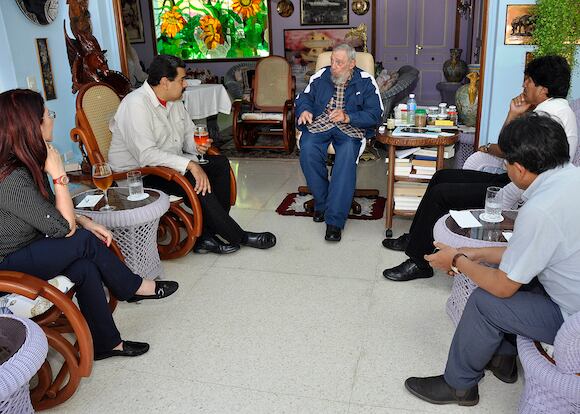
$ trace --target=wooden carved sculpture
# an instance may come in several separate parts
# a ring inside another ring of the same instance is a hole
[[[106,50],[102,50],[98,41],[93,35],[88,7],[88,0],[66,0],[69,7],[69,14],[71,30],[74,38],[68,36],[66,28],[66,21],[63,21],[63,27],[69,62],[71,68],[72,80],[72,92],[75,93],[84,85],[93,82],[103,82],[112,86],[119,96],[123,97],[130,92],[130,82],[122,73],[115,71],[109,69],[105,56]]]

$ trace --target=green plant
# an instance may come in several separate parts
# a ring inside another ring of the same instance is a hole
[[[533,43],[537,46],[533,52],[535,56],[554,55],[554,54],[564,56],[573,68],[576,60],[576,53],[578,46],[577,42],[580,42],[580,6],[578,0],[537,0],[533,13],[537,16],[532,37]]]

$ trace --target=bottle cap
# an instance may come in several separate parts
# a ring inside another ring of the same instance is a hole
[[[415,113],[419,115],[426,115],[427,113],[425,109],[417,109]]]
[[[415,99],[415,94],[409,94],[409,98],[413,99],[414,97]]]
[[[447,103],[443,103],[443,102],[439,104],[439,107],[447,107]]]

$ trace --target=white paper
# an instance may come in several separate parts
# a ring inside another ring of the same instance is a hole
[[[413,148],[409,148],[398,150],[395,151],[396,157],[397,158],[405,158],[420,150],[420,147],[415,147]]]
[[[103,198],[103,194],[99,194],[101,195],[88,195],[75,207],[78,208],[89,208],[93,207]]]
[[[506,240],[506,241],[510,242],[509,241],[513,233],[511,232],[502,232],[502,234]]]
[[[482,225],[472,214],[469,210],[458,211],[454,210],[450,210],[450,214],[452,217],[461,228],[468,228],[481,227]]]

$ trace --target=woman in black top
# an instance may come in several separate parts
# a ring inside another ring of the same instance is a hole
[[[103,288],[103,284],[120,300],[158,299],[169,296],[178,289],[177,282],[144,280],[130,271],[108,248],[112,240],[112,234],[104,227],[83,216],[75,216],[63,165],[59,154],[51,144],[55,114],[45,108],[43,99],[39,93],[28,90],[16,89],[0,94],[0,270],[22,271],[48,281],[61,273],[65,275],[76,285],[78,303],[91,331],[96,360],[116,356],[138,356],[148,351],[150,345],[140,342],[123,341],[114,323]],[[54,183],[54,194],[51,189],[47,173]]]

